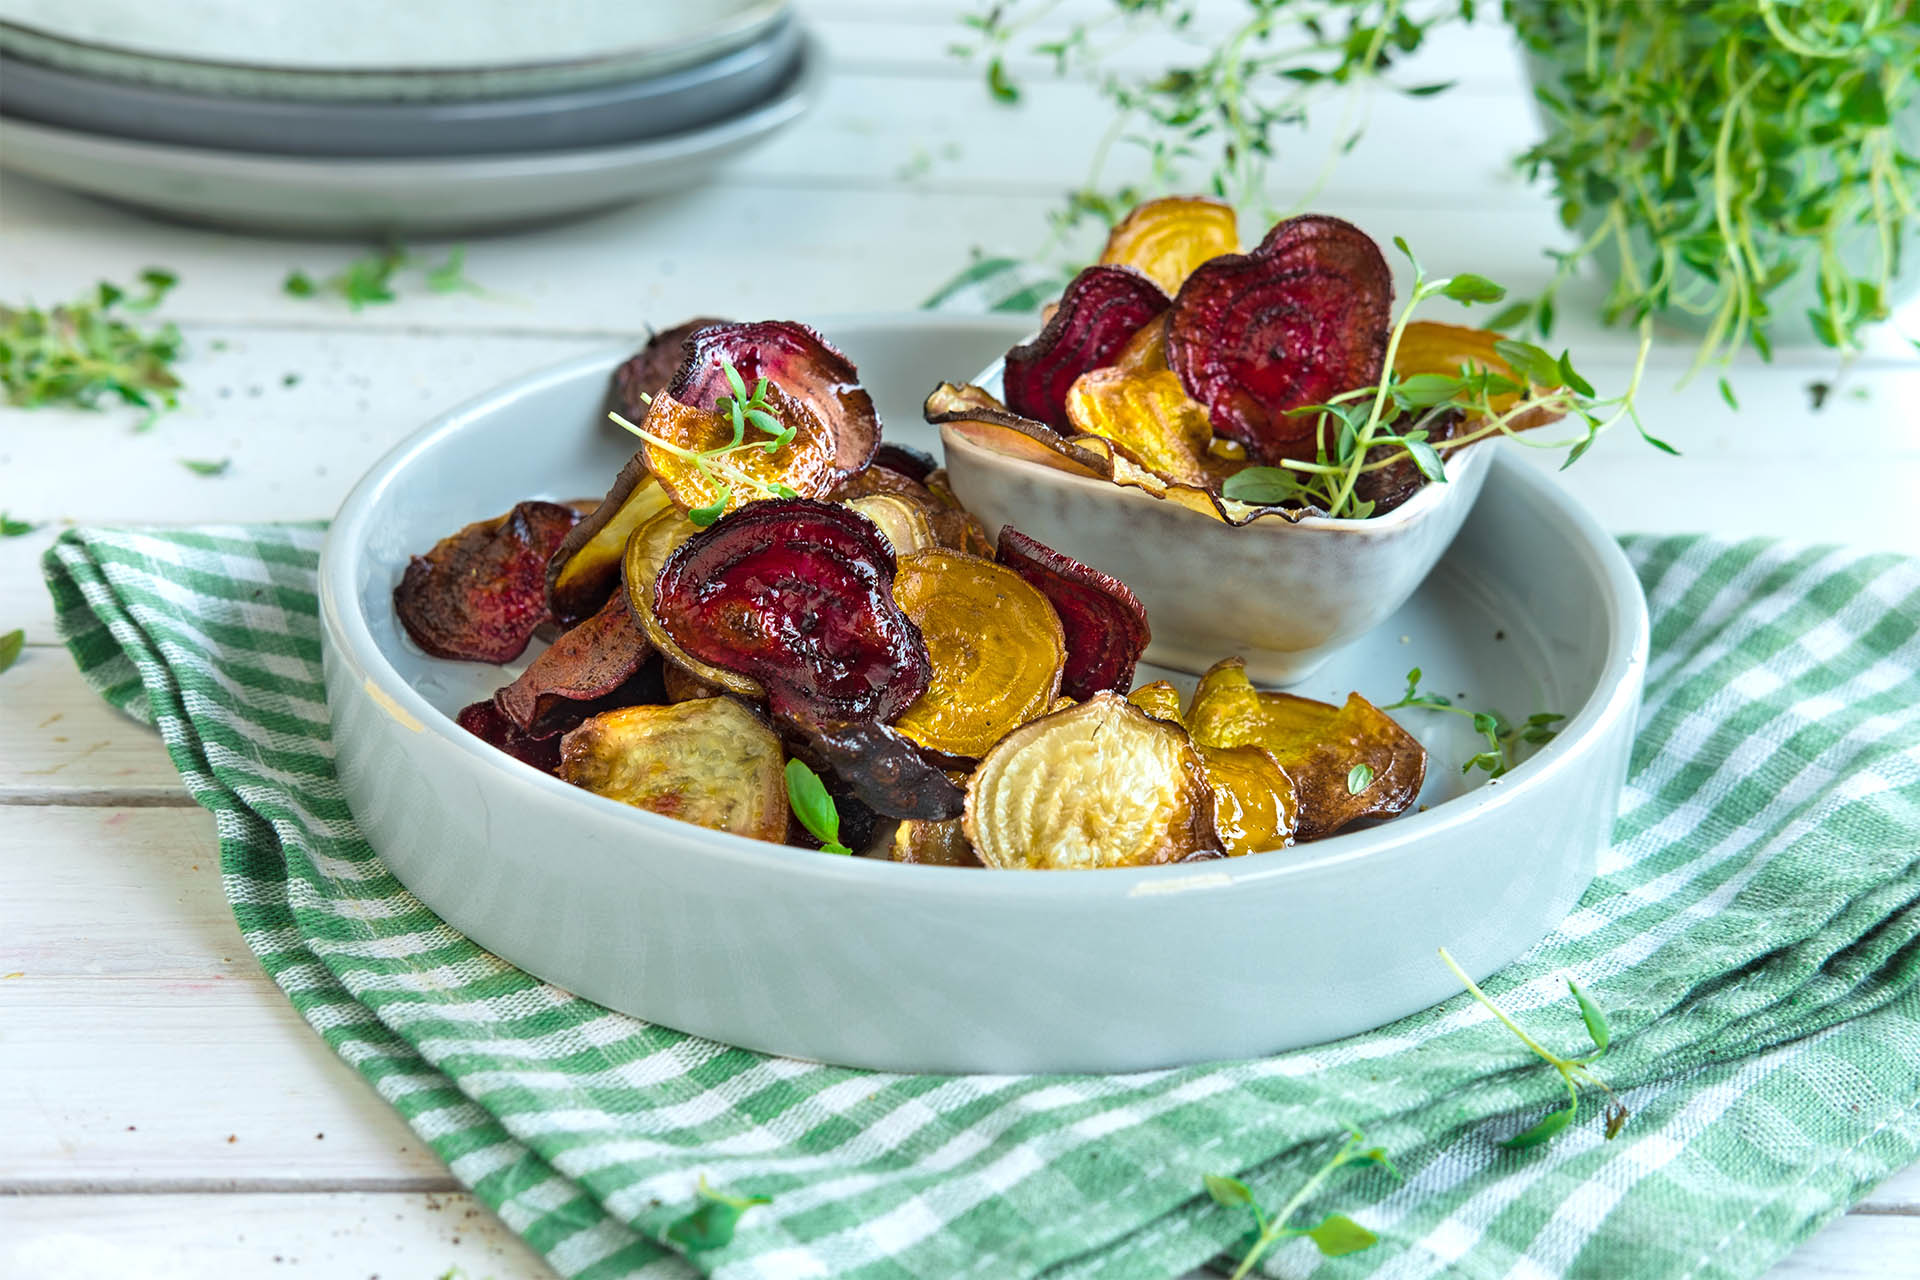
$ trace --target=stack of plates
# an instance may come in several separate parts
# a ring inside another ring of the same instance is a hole
[[[407,0],[331,0],[323,5],[284,0],[0,0],[0,165],[63,186],[177,217],[256,229],[365,235],[470,231],[566,216],[693,185],[749,144],[797,118],[817,93],[822,55],[780,0]]]

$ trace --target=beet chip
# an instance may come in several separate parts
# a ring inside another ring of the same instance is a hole
[[[1215,256],[1192,272],[1174,300],[1166,356],[1189,394],[1207,408],[1214,432],[1243,442],[1258,462],[1313,458],[1314,414],[1288,415],[1288,411],[1379,382],[1392,320],[1392,279],[1373,239],[1348,222],[1323,215],[1306,215],[1278,222],[1252,254]]]
[[[560,762],[560,737],[535,738],[523,733],[504,716],[491,699],[471,704],[460,711],[455,720],[464,729],[511,756],[547,773],[555,772]]]
[[[1063,624],[1067,653],[1060,692],[1080,702],[1103,690],[1124,694],[1131,686],[1135,669],[1151,638],[1146,612],[1131,590],[1116,579],[1049,548],[1007,524],[999,533],[997,559],[1038,589],[1051,601]]]
[[[939,466],[938,460],[924,451],[908,445],[884,441],[878,446],[872,461],[872,466],[885,468],[901,474],[916,482],[924,482],[926,476]]]
[[[894,603],[890,590],[897,562],[889,544],[873,522],[841,505],[801,498],[749,503],[683,543],[666,560],[655,582],[654,613],[669,635],[693,656],[712,665],[756,679],[768,690],[770,710],[805,727],[893,720],[926,689],[930,668],[922,637]]]
[[[685,342],[697,331],[728,322],[714,317],[698,317],[667,329],[655,332],[642,349],[614,371],[609,398],[610,406],[637,423],[645,415],[650,398],[664,390],[685,361]]]
[[[520,502],[503,517],[471,524],[437,543],[425,556],[412,558],[394,594],[396,613],[410,636],[425,652],[442,658],[501,663],[517,658],[547,615],[545,584],[547,561],[580,517],[572,507],[541,501]]]
[[[822,759],[853,795],[874,811],[892,818],[932,820],[958,817],[964,809],[965,793],[924,751],[887,725],[870,722],[848,724],[814,734],[808,741],[813,753]]]
[[[631,618],[623,592],[613,594],[596,615],[563,634],[512,683],[496,692],[495,705],[522,732],[542,738],[564,733],[591,716],[616,704],[611,699],[636,678],[652,647]]]
[[[1068,429],[1065,403],[1068,390],[1081,373],[1110,364],[1133,334],[1168,308],[1170,299],[1150,278],[1130,266],[1098,265],[1083,269],[1068,286],[1052,318],[1031,342],[1012,348],[1004,360],[1005,405],[1015,413],[1044,423],[1061,432]]]

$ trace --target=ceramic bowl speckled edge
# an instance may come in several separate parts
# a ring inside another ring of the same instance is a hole
[[[365,834],[396,875],[448,922],[514,964],[607,1006],[734,1045],[855,1066],[933,1072],[1121,1071],[1263,1054],[1352,1034],[1424,1007],[1458,990],[1433,953],[1443,943],[1478,977],[1520,954],[1558,921],[1587,885],[1614,822],[1646,664],[1647,620],[1639,585],[1617,544],[1549,480],[1500,455],[1460,544],[1518,578],[1519,596],[1580,640],[1586,697],[1556,739],[1501,782],[1378,827],[1295,849],[1206,864],[1070,874],[992,873],[831,857],[714,833],[592,796],[517,763],[462,731],[402,678],[375,638],[372,613],[390,593],[392,569],[370,564],[375,539],[432,539],[401,506],[415,496],[526,469],[525,430],[594,419],[617,351],[521,379],[438,419],[391,451],[353,490],[332,527],[321,567],[320,596],[327,692],[341,783]],[[859,333],[910,331],[936,349],[968,322],[914,314],[826,322],[852,348]]]
[[[1492,450],[1481,444],[1448,461],[1448,483],[1427,485],[1396,510],[1365,520],[1261,518],[1239,528],[1145,492],[996,452],[967,439],[948,424],[940,429],[953,493],[996,535],[1003,522],[1126,583],[1145,606],[1153,631],[1149,662],[1198,674],[1224,654],[1240,654],[1255,681],[1289,685],[1308,678],[1334,653],[1390,617],[1423,581],[1457,534],[1481,492]],[[1001,366],[997,363],[980,374],[977,384],[998,396]]]

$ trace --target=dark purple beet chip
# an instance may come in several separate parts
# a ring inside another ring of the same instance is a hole
[[[495,704],[520,731],[534,737],[549,737],[566,732],[597,712],[612,708],[611,698],[637,676],[652,647],[629,613],[624,592],[615,592],[595,615],[565,633],[535,659],[516,680],[496,693]]]
[[[548,614],[546,602],[546,567],[550,557],[581,516],[571,506],[532,500],[518,504],[503,517],[471,524],[437,543],[424,557],[413,557],[394,593],[395,612],[410,636],[425,652],[443,658],[501,663],[517,658]]]
[[[664,390],[685,360],[684,344],[692,334],[702,329],[728,323],[715,317],[698,317],[654,334],[641,350],[615,369],[609,396],[610,406],[637,423],[645,416],[650,398]]]
[[[886,468],[903,475],[916,482],[924,482],[926,476],[939,467],[939,461],[925,451],[906,445],[884,441],[878,447],[872,461],[873,466]]]
[[[1116,579],[1055,550],[1007,525],[1000,530],[996,558],[1049,598],[1062,622],[1067,653],[1060,692],[1078,701],[1104,690],[1124,694],[1131,688],[1136,665],[1152,639],[1145,610],[1129,588]]]
[[[1111,364],[1130,336],[1169,307],[1169,297],[1150,278],[1132,267],[1096,264],[1081,271],[1068,286],[1050,320],[1032,341],[1009,350],[1004,362],[1004,402],[1013,412],[1063,431],[1068,429],[1065,405],[1068,389],[1082,373]]]
[[[535,738],[523,733],[503,715],[491,699],[471,704],[458,713],[455,720],[461,727],[507,754],[544,772],[551,773],[558,768],[560,761],[560,737]]]

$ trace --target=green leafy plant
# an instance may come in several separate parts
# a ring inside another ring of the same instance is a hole
[[[311,299],[329,295],[342,298],[353,312],[369,306],[397,301],[397,277],[404,271],[417,268],[430,291],[441,293],[463,291],[479,294],[485,291],[465,275],[465,246],[454,246],[442,262],[431,265],[407,250],[403,245],[389,244],[350,261],[341,271],[318,281],[302,268],[290,271],[283,281],[281,291],[294,298]]]
[[[181,465],[194,474],[199,476],[211,478],[223,475],[231,468],[231,458],[224,458],[216,460],[180,459]]]
[[[1365,518],[1373,513],[1375,503],[1358,495],[1360,477],[1409,460],[1429,482],[1446,483],[1445,456],[1490,435],[1504,435],[1532,448],[1568,449],[1565,466],[1577,461],[1602,433],[1625,417],[1631,419],[1648,442],[1671,454],[1677,450],[1645,432],[1634,406],[1651,341],[1650,327],[1643,324],[1640,349],[1628,386],[1619,396],[1601,400],[1564,351],[1557,357],[1530,343],[1503,339],[1494,348],[1521,381],[1479,366],[1463,366],[1457,374],[1423,373],[1404,378],[1393,372],[1394,356],[1416,308],[1427,300],[1441,296],[1468,305],[1502,300],[1506,290],[1484,277],[1470,273],[1430,279],[1401,237],[1393,243],[1414,264],[1415,284],[1391,331],[1380,384],[1347,391],[1326,402],[1291,411],[1316,415],[1316,455],[1313,460],[1283,459],[1278,466],[1247,467],[1226,479],[1222,492],[1228,498],[1255,504],[1301,503],[1338,518]],[[1513,424],[1539,411],[1570,417],[1585,427],[1578,439],[1537,441]],[[1431,430],[1454,413],[1464,415],[1468,427],[1442,439]]]
[[[1769,357],[1775,304],[1790,282],[1811,282],[1810,323],[1819,339],[1847,353],[1859,349],[1862,328],[1888,316],[1888,288],[1920,224],[1920,127],[1901,135],[1900,118],[1920,104],[1920,22],[1909,0],[1503,0],[1501,12],[1533,57],[1547,135],[1515,161],[1528,176],[1552,181],[1563,223],[1579,237],[1570,251],[1545,247],[1558,266],[1547,288],[1493,327],[1530,321],[1542,337],[1552,334],[1556,295],[1581,263],[1595,259],[1614,277],[1602,317],[1636,324],[1661,311],[1696,315],[1705,326],[1695,367],[1727,362],[1746,345]],[[1055,0],[981,0],[954,52],[985,61],[990,93],[1003,103],[1020,100],[1005,60],[1017,48],[1049,58],[1056,74],[1095,83],[1117,116],[1095,151],[1089,175],[1055,219],[1064,228],[1090,216],[1110,221],[1142,198],[1202,182],[1219,196],[1270,219],[1269,170],[1279,131],[1303,124],[1320,92],[1379,83],[1394,61],[1417,50],[1438,26],[1476,17],[1474,0],[1246,0],[1238,19],[1205,33],[1197,0],[1126,0],[1043,39],[1034,30]],[[1105,175],[1115,143],[1138,145],[1151,161],[1144,181],[1115,190]],[[1174,51],[1169,66],[1144,72],[1118,69],[1114,55],[1127,44],[1145,42]],[[1396,86],[1411,95],[1444,92],[1445,82]],[[1342,152],[1360,135],[1342,128]]]
[[[1254,1219],[1254,1230],[1246,1250],[1232,1276],[1232,1280],[1242,1280],[1275,1244],[1294,1237],[1309,1237],[1324,1256],[1338,1257],[1364,1250],[1378,1241],[1374,1233],[1343,1214],[1330,1214],[1309,1227],[1288,1226],[1289,1221],[1323,1184],[1343,1167],[1375,1165],[1399,1176],[1383,1147],[1368,1147],[1362,1133],[1353,1129],[1331,1157],[1273,1214],[1262,1209],[1248,1185],[1237,1179],[1222,1175],[1206,1174],[1203,1184],[1214,1201],[1227,1208],[1247,1207]]]
[[[184,352],[179,329],[169,323],[148,330],[125,317],[154,310],[177,283],[175,272],[150,267],[140,273],[141,291],[135,294],[104,280],[87,296],[52,308],[0,305],[0,381],[10,405],[29,408],[56,406],[97,409],[114,402],[146,410],[135,429],[146,430],[165,411],[175,408],[182,383],[173,368]]]
[[[721,367],[733,394],[718,398],[714,409],[728,417],[733,431],[729,442],[704,451],[690,450],[627,420],[617,412],[609,412],[609,418],[628,432],[690,463],[716,485],[719,495],[712,504],[688,511],[689,520],[703,528],[715,523],[726,510],[737,488],[761,497],[795,498],[799,493],[783,483],[763,481],[728,460],[733,454],[755,449],[771,455],[792,442],[797,428],[780,424],[766,398],[770,383],[765,377],[759,378],[750,393],[734,364],[724,361]],[[771,438],[748,440],[749,427]]]
[[[0,673],[4,673],[19,659],[24,647],[25,638],[23,629],[16,629],[0,635]]]
[[[1611,1088],[1591,1070],[1592,1065],[1604,1056],[1611,1044],[1610,1028],[1604,1011],[1572,977],[1567,979],[1569,989],[1577,1004],[1594,1048],[1591,1053],[1578,1057],[1563,1057],[1544,1047],[1489,998],[1442,946],[1438,955],[1470,994],[1515,1035],[1527,1048],[1558,1072],[1564,1081],[1569,1100],[1565,1107],[1550,1113],[1531,1127],[1499,1144],[1509,1149],[1522,1149],[1544,1144],[1567,1128],[1578,1115],[1581,1084],[1593,1086],[1605,1093],[1609,1101],[1605,1114],[1605,1138],[1616,1138],[1630,1116],[1628,1110]]]
[[[1496,710],[1478,711],[1456,705],[1447,696],[1419,690],[1422,668],[1416,667],[1408,672],[1406,691],[1402,698],[1381,708],[1386,711],[1415,707],[1467,717],[1487,742],[1487,748],[1473,755],[1462,765],[1461,772],[1466,774],[1477,768],[1486,771],[1492,779],[1501,777],[1516,765],[1519,745],[1543,745],[1557,736],[1564,715],[1550,712],[1535,713],[1517,726]]]
[[[821,844],[823,852],[850,856],[853,851],[842,843],[839,838],[840,820],[835,803],[816,772],[798,758],[788,760],[785,769],[786,785],[790,808],[798,820]]]
[[[722,1248],[731,1243],[740,1219],[749,1208],[771,1203],[771,1198],[763,1195],[737,1196],[712,1188],[702,1174],[698,1181],[696,1207],[667,1227],[667,1237],[690,1251],[706,1251]]]

